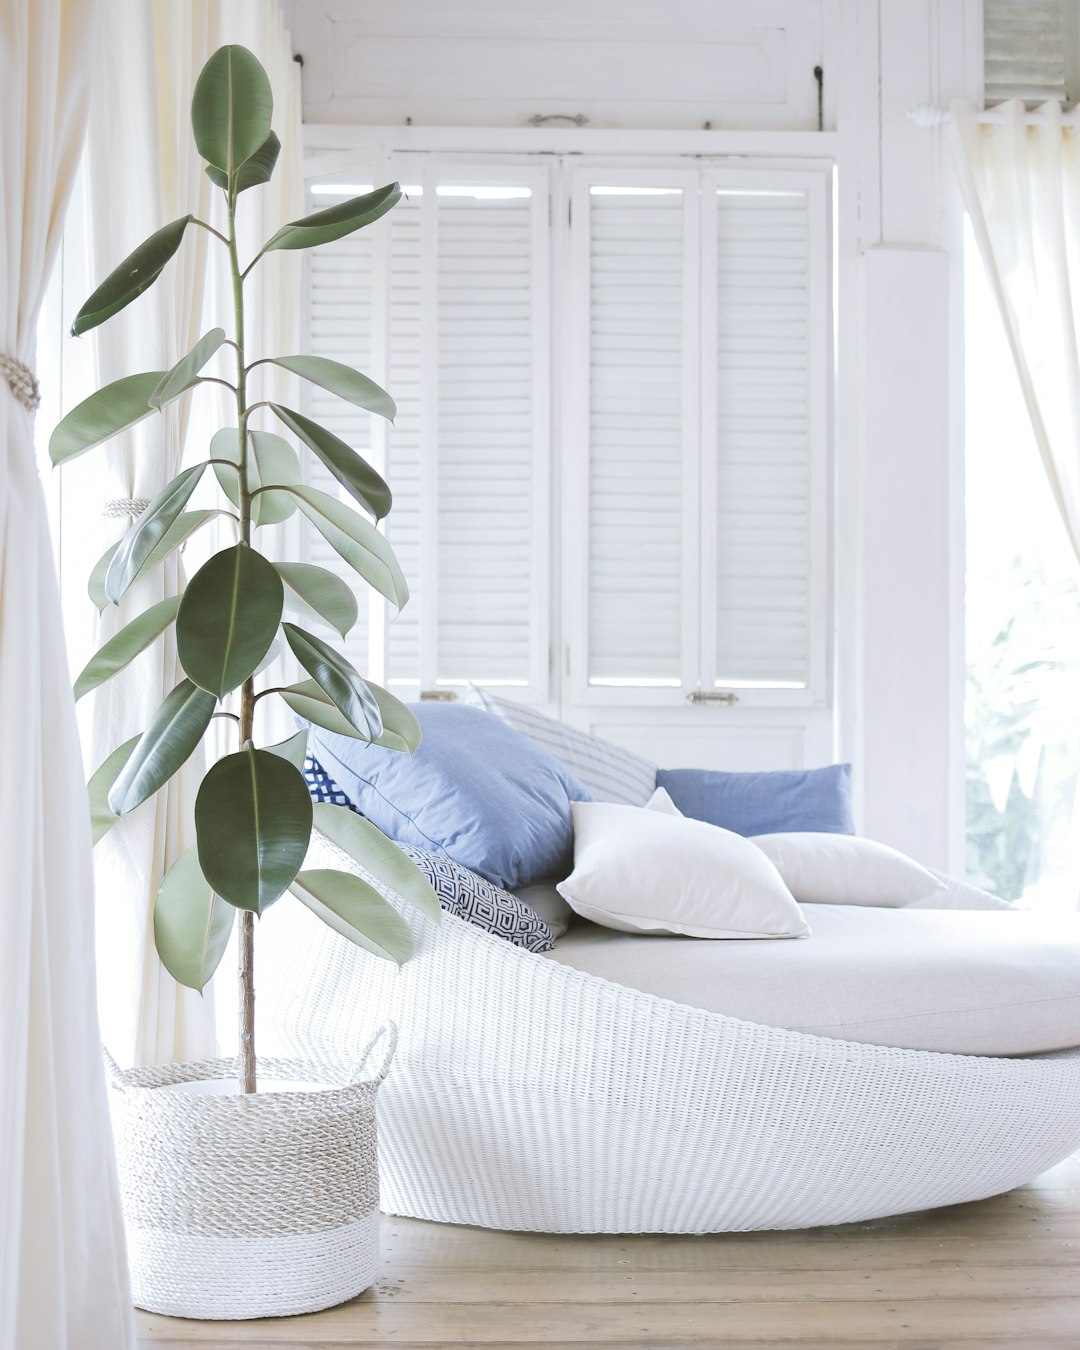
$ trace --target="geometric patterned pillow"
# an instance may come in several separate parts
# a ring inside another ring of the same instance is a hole
[[[534,909],[513,895],[446,857],[398,843],[398,847],[415,863],[434,889],[443,909],[472,924],[529,951],[543,952],[554,948],[553,934]],[[358,810],[313,756],[307,755],[303,771],[313,800]]]
[[[532,907],[493,883],[446,857],[400,843],[400,850],[415,863],[434,889],[444,910],[494,935],[532,952],[547,952],[555,946],[552,931]]]

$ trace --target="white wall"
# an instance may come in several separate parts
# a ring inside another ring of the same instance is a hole
[[[448,5],[442,0],[286,0],[296,50],[304,56],[305,117],[308,122],[456,127],[523,127],[532,115],[585,114],[591,127],[701,130],[706,122],[719,129],[816,131],[818,115],[817,64],[824,68],[824,127],[835,133],[839,191],[838,227],[839,375],[836,406],[835,601],[835,754],[855,761],[863,830],[938,866],[959,864],[962,838],[962,503],[956,210],[939,134],[918,130],[905,117],[910,107],[980,94],[979,0],[671,0],[658,8],[653,0],[477,0]]]

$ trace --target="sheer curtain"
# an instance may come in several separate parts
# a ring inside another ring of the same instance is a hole
[[[1048,103],[1030,123],[1021,101],[1003,104],[1001,124],[979,122],[969,103],[952,104],[951,141],[964,199],[1002,317],[1039,450],[1055,500],[1073,548],[1080,559],[1080,356],[1077,345],[1077,322],[1080,315],[1080,132],[1062,127],[1060,103]]]
[[[0,674],[4,767],[0,780],[0,854],[5,862],[4,939],[0,947],[0,1347],[4,1350],[87,1350],[134,1345],[123,1237],[98,1036],[93,960],[93,887],[87,807],[46,513],[33,453],[33,362],[36,318],[55,255],[83,135],[98,6],[93,0],[0,0],[0,371]]]
[[[87,143],[87,236],[94,282],[109,272],[122,255],[161,225],[190,211],[216,224],[219,194],[206,177],[192,139],[189,114],[193,86],[207,58],[222,43],[240,42],[252,49],[267,68],[275,93],[274,126],[285,146],[272,184],[246,192],[242,202],[260,243],[280,222],[302,210],[299,82],[278,5],[261,0],[152,0],[104,0],[103,75],[92,102]],[[121,1064],[197,1058],[214,1052],[214,998],[178,986],[158,962],[153,941],[153,905],[159,882],[177,857],[195,842],[192,808],[206,763],[199,751],[163,791],[115,825],[95,850],[102,1030],[105,1041]],[[177,258],[145,297],[93,334],[99,383],[139,370],[170,368],[202,334],[231,314],[231,298],[216,256],[221,246],[204,231],[190,226]],[[99,532],[95,556],[118,539],[145,502],[180,471],[184,461],[205,458],[209,436],[236,415],[215,386],[204,387],[118,438],[102,456],[101,500],[83,508]],[[181,677],[172,630],[94,695],[88,756],[94,766],[143,727]],[[119,606],[109,606],[99,619],[95,647],[149,605],[179,593],[186,577],[179,551],[132,588]],[[294,349],[294,310],[272,298],[259,306],[256,285],[248,283],[257,305],[251,327],[280,352]],[[206,373],[233,374],[226,349]],[[205,537],[192,545],[206,551]]]

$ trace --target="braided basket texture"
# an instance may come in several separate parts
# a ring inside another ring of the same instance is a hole
[[[297,1060],[259,1059],[261,1080],[328,1084],[327,1089],[209,1095],[157,1090],[169,1085],[202,1080],[237,1080],[238,1060],[222,1059],[144,1067],[122,1072],[106,1057],[135,1305],[152,1312],[191,1318],[236,1319],[308,1313],[348,1300],[370,1286],[377,1269],[379,1188],[376,1152],[376,1094],[393,1054],[397,1032],[391,1023],[376,1032],[352,1076]],[[374,1049],[382,1042],[382,1060],[373,1077],[361,1078]]]

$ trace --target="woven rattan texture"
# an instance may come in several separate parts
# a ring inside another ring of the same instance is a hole
[[[440,927],[409,916],[419,929],[418,954],[398,972],[370,957],[295,909],[262,938],[260,960],[282,986],[274,1035],[287,1053],[333,1057],[363,1042],[369,1028],[390,1016],[401,1026],[398,1060],[379,1107],[383,1208],[396,1214],[500,1228],[561,1232],[699,1232],[799,1227],[848,1222],[981,1198],[1022,1184],[1080,1147],[1080,1052],[1023,1059],[994,1059],[875,1047],[755,1025],[643,994],[517,949],[444,914]],[[314,852],[340,868],[351,864],[323,840]]]
[[[287,1092],[211,1096],[148,1090],[179,1081],[237,1078],[236,1060],[217,1060],[190,1064],[170,1064],[127,1071],[128,1090],[113,1093],[113,1116],[126,1221],[146,1229],[225,1237],[284,1235],[332,1230],[374,1212],[379,1203],[375,1142],[375,1082],[318,1092]],[[259,1063],[263,1078],[302,1080],[310,1076],[310,1065],[271,1060]]]

